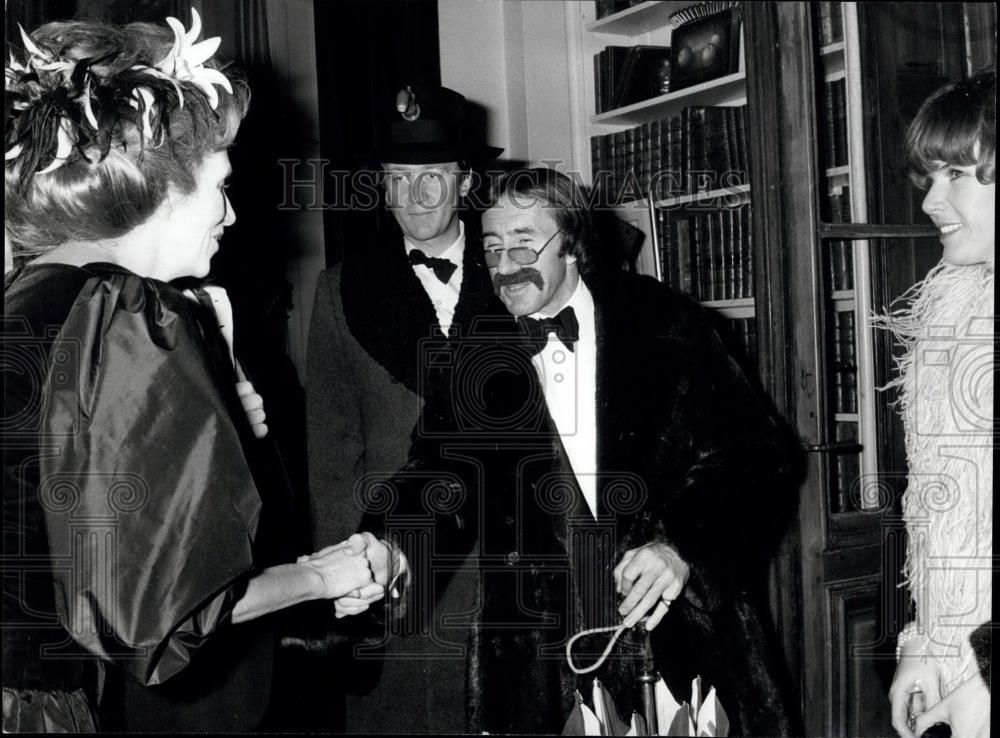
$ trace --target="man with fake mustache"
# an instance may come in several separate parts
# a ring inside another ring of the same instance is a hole
[[[506,519],[516,518],[517,533],[503,537],[503,512],[488,497],[483,517],[484,535],[513,549],[504,561],[506,571],[491,576],[484,562],[493,560],[488,542],[482,542],[483,593],[476,684],[480,728],[492,732],[559,731],[543,709],[518,710],[518,706],[556,703],[584,685],[563,660],[566,639],[582,627],[635,625],[647,616],[658,667],[674,694],[686,695],[695,675],[716,688],[731,721],[731,734],[787,735],[792,725],[753,589],[766,579],[766,564],[793,512],[801,455],[796,441],[726,353],[699,304],[648,278],[599,263],[599,248],[583,195],[571,179],[549,168],[509,173],[495,184],[482,219],[483,250],[496,293],[523,330],[562,461],[560,505],[554,506],[544,477],[528,478],[526,455],[508,485]],[[635,653],[621,647],[597,675],[608,685],[621,707],[636,706]],[[557,559],[568,562],[569,580],[555,585],[544,577]],[[555,620],[530,626],[526,613],[547,613]],[[596,526],[607,538],[573,535]],[[498,445],[512,447],[527,438],[512,436]],[[509,356],[521,350],[509,342]]]

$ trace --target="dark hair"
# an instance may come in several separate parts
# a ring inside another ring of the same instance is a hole
[[[995,65],[978,72],[970,78],[943,86],[924,101],[909,129],[906,141],[906,149],[911,168],[911,178],[918,187],[928,187],[927,175],[943,165],[976,166],[976,178],[985,185],[995,182],[996,71]]]
[[[517,170],[507,173],[495,182],[491,189],[487,204],[488,208],[496,206],[500,199],[506,197],[514,206],[527,208],[539,202],[549,212],[564,235],[560,255],[569,254],[576,257],[578,270],[582,276],[588,275],[593,267],[593,251],[596,238],[588,201],[582,189],[569,177],[552,168],[534,168]]]
[[[49,72],[31,65],[32,50],[25,50],[25,65],[12,61],[7,69],[8,89],[14,99],[13,115],[5,130],[5,149],[17,147],[18,155],[5,162],[5,228],[17,256],[34,255],[71,240],[92,241],[119,238],[146,221],[163,202],[170,187],[185,195],[195,189],[197,173],[206,156],[231,146],[249,103],[249,90],[241,73],[208,60],[203,65],[224,75],[234,90],[232,95],[217,86],[218,102],[214,110],[207,93],[193,81],[147,71],[167,56],[175,40],[174,32],[166,26],[144,23],[122,26],[79,21],[46,23],[31,34],[30,41],[65,67]],[[71,127],[77,142],[62,165],[49,172],[40,169],[56,159],[58,126],[65,124]],[[96,128],[80,102],[89,97]]]

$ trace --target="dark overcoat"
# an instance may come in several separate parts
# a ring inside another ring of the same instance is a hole
[[[678,699],[686,699],[695,675],[716,688],[736,734],[782,735],[790,731],[787,703],[756,595],[766,576],[767,562],[794,510],[801,454],[798,444],[727,353],[699,304],[648,278],[616,272],[588,282],[595,300],[598,503],[597,519],[586,508],[541,395],[529,354],[509,316],[467,336],[464,359],[458,354],[436,376],[404,475],[398,476],[394,499],[373,495],[392,536],[412,559],[409,609],[431,602],[419,579],[477,541],[481,581],[469,668],[468,731],[559,732],[573,705],[573,690],[588,687],[565,666],[565,640],[580,629],[617,622],[612,570],[626,550],[657,540],[672,545],[692,568],[689,581],[652,638],[658,668]],[[636,706],[635,649],[624,644],[596,675],[609,685],[623,711]],[[584,643],[583,661],[603,644]]]
[[[434,307],[407,260],[400,229],[392,221],[377,242],[347,249],[344,263],[323,271],[318,280],[308,342],[306,389],[310,499],[313,546],[321,547],[343,540],[360,529],[362,512],[355,499],[355,487],[369,475],[391,475],[405,464],[412,433],[423,405],[421,372],[427,343],[441,339]],[[460,732],[464,727],[463,715],[451,706],[465,697],[465,668],[468,625],[442,623],[447,614],[468,609],[475,589],[474,550],[455,565],[456,575],[439,594],[438,629],[391,640],[367,618],[341,620],[332,636],[343,636],[352,643],[340,649],[329,665],[346,690],[344,729],[348,732]],[[461,290],[452,326],[458,333],[491,294],[478,233],[477,217],[465,223],[466,244]]]

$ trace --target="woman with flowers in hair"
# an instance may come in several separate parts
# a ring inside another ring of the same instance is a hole
[[[212,62],[219,38],[198,42],[201,22],[195,12],[190,30],[171,17],[169,27],[141,23],[120,27],[84,22],[50,23],[22,36],[23,52],[6,66],[5,238],[13,245],[15,267],[6,279],[4,332],[4,440],[3,731],[84,731],[96,729],[95,709],[100,699],[106,728],[164,731],[249,730],[258,726],[269,699],[273,637],[266,615],[303,601],[379,592],[378,544],[359,536],[294,563],[286,563],[273,517],[282,502],[259,481],[255,445],[266,432],[262,402],[241,374],[232,352],[232,317],[224,291],[173,282],[206,276],[224,230],[236,218],[226,192],[230,147],[248,105],[248,91],[242,79]]]
[[[990,722],[990,623],[992,603],[992,527],[994,299],[996,74],[993,66],[965,80],[940,88],[924,102],[909,130],[906,143],[914,181],[928,192],[921,207],[939,230],[943,260],[902,298],[903,306],[880,321],[902,341],[905,351],[898,361],[899,376],[889,385],[897,388],[906,434],[909,479],[902,506],[909,539],[905,569],[916,615],[900,634],[897,649],[898,664],[890,692],[893,726],[903,738],[915,738],[939,721],[950,725],[955,738],[988,737]]]

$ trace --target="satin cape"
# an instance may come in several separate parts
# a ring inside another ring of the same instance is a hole
[[[224,392],[234,390],[235,377],[214,315],[170,285],[109,267],[87,281],[53,345],[49,373],[44,384],[40,439],[42,450],[40,500],[44,508],[52,560],[57,612],[61,623],[79,644],[150,685],[161,683],[187,666],[194,652],[215,629],[228,625],[235,602],[243,595],[253,564],[252,546],[261,505]]]

